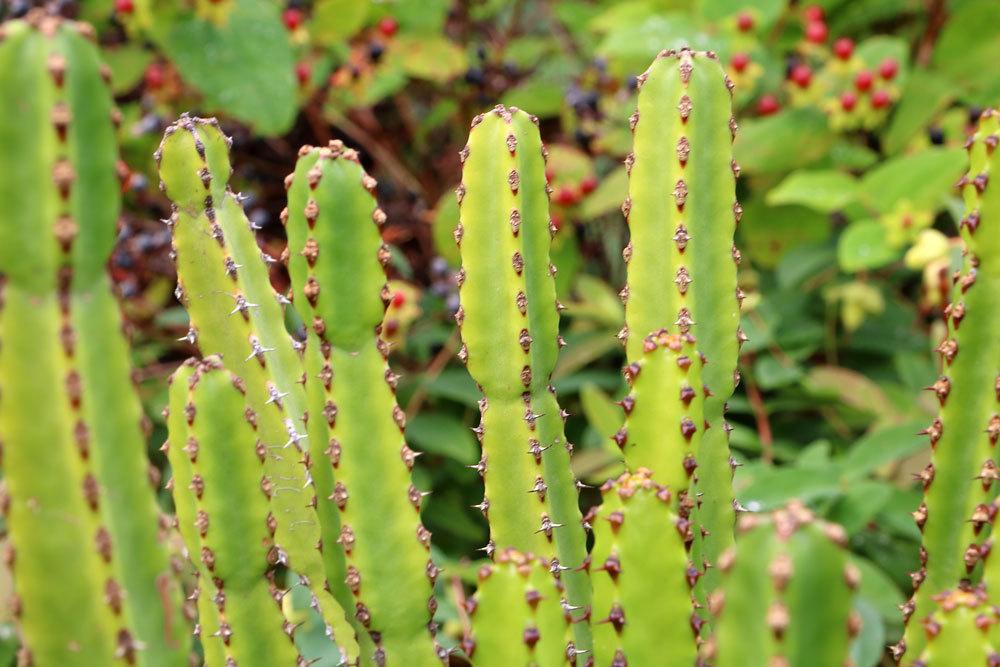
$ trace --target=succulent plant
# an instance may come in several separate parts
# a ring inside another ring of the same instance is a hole
[[[382,242],[379,228],[386,218],[374,199],[376,182],[363,171],[356,152],[335,141],[325,148],[304,147],[288,186],[288,208],[283,215],[288,231],[288,263],[294,287],[294,300],[309,328],[304,379],[309,406],[310,474],[318,492],[318,511],[324,524],[339,525],[338,543],[323,552],[345,555],[344,576],[353,598],[349,605],[376,645],[376,665],[440,665],[433,618],[437,603],[432,589],[440,570],[430,557],[430,533],[419,520],[423,493],[413,485],[410,474],[417,455],[404,441],[405,414],[395,401],[396,377],[387,364],[388,346],[378,337],[387,298],[383,265],[390,254]]]
[[[261,251],[237,196],[226,187],[230,172],[228,141],[214,120],[184,117],[167,129],[157,154],[163,189],[175,204],[170,223],[178,272],[178,293],[192,320],[187,340],[197,343],[203,355],[219,355],[226,367],[246,384],[246,406],[256,414],[259,436],[265,448],[265,469],[273,484],[270,510],[276,523],[275,542],[289,565],[309,588],[345,658],[356,659],[360,650],[342,604],[333,592],[346,585],[327,571],[322,552],[339,537],[339,526],[321,526],[316,510],[317,493],[306,465],[311,444],[306,442],[306,393],[300,380],[305,370],[297,348],[302,346],[290,336],[284,326],[283,301],[270,285],[267,264],[275,261]]]
[[[540,667],[577,664],[577,652],[571,647],[567,650],[568,616],[561,603],[561,590],[550,563],[540,558],[511,549],[504,549],[494,554],[494,562],[479,568],[477,594],[466,603],[472,622],[472,632],[463,636],[462,647],[477,667],[498,667],[510,665],[536,665]]]
[[[462,150],[463,180],[457,191],[461,219],[455,233],[463,261],[459,276],[461,306],[456,314],[463,341],[460,356],[483,392],[480,423],[476,430],[484,451],[477,468],[485,483],[485,498],[479,507],[490,523],[490,540],[485,549],[487,555],[509,548],[555,560],[573,614],[574,651],[587,651],[590,647],[589,629],[584,621],[591,597],[586,573],[582,569],[586,555],[585,534],[581,526],[576,484],[568,464],[572,448],[562,428],[565,417],[549,381],[562,342],[558,335],[559,308],[553,277],[556,268],[549,262],[550,226],[545,176],[545,152],[533,117],[518,109],[500,107],[474,118],[467,146]]]
[[[988,596],[985,587],[970,587],[966,586],[934,595],[935,611],[921,620],[921,628],[925,636],[925,645],[918,660],[907,657],[905,665],[915,667],[953,667],[992,666],[1000,663],[1000,657],[996,645],[996,627],[1000,622],[1000,609]]]
[[[716,574],[704,565],[713,562],[732,542],[734,510],[725,405],[738,379],[736,366],[739,344],[745,338],[739,328],[739,306],[742,296],[735,279],[739,256],[732,239],[743,210],[735,198],[735,179],[739,172],[730,148],[737,128],[732,115],[731,84],[713,52],[663,51],[639,78],[638,107],[629,122],[633,132],[633,151],[626,159],[630,190],[622,208],[630,229],[630,239],[622,254],[628,266],[627,282],[621,293],[627,320],[619,336],[626,348],[627,365],[624,371],[632,389],[622,403],[626,414],[625,425],[614,437],[630,469],[648,468],[656,482],[670,488],[676,512],[695,521],[693,559],[713,588]],[[648,338],[670,333],[669,353],[664,353]]]
[[[0,163],[5,174],[0,192],[4,205],[0,211],[0,436],[3,442],[5,495],[2,505],[11,539],[5,559],[14,576],[15,610],[22,640],[20,661],[40,665],[185,665],[189,647],[178,583],[171,568],[167,544],[170,521],[162,522],[150,483],[159,484],[146,456],[145,441],[149,426],[131,379],[131,361],[120,312],[104,268],[115,238],[120,201],[115,130],[120,117],[107,84],[109,72],[100,62],[92,28],[33,9],[25,18],[0,25]]]
[[[199,633],[207,667],[223,667],[227,665],[293,665],[299,655],[291,639],[295,626],[286,619],[281,607],[285,591],[275,578],[276,568],[286,560],[275,542],[276,523],[271,504],[276,483],[265,473],[266,447],[260,438],[256,412],[246,406],[246,382],[225,369],[218,357],[209,357],[201,362],[188,361],[172,376],[168,417],[170,440],[165,447],[173,470],[172,485],[179,527],[192,562],[197,563],[198,583],[195,593],[200,614]]]
[[[792,667],[841,667],[848,662],[850,640],[860,631],[860,616],[851,610],[853,594],[859,583],[860,574],[847,560],[846,534],[840,526],[819,521],[801,503],[793,503],[769,515],[749,514],[741,516],[736,547],[724,553],[718,564],[723,576],[721,588],[711,594],[710,603],[717,618],[714,636],[705,647],[704,657],[717,667],[770,667],[777,664]]]
[[[594,591],[593,622],[595,665],[653,664],[679,667],[693,665],[697,654],[696,640],[701,624],[692,604],[692,590],[700,573],[690,565],[688,550],[692,538],[691,523],[676,514],[669,489],[655,482],[648,468],[640,468],[634,473],[626,473],[602,486],[603,503],[592,519],[595,543],[591,556],[591,568]]]
[[[912,574],[915,594],[903,607],[904,618],[925,618],[933,606],[932,596],[957,585],[961,579],[972,577],[978,561],[989,552],[983,547],[984,525],[989,522],[995,481],[1000,477],[995,456],[1000,429],[1000,310],[996,306],[996,296],[1000,291],[1000,236],[996,227],[1000,214],[1000,190],[994,185],[988,188],[1000,141],[1000,113],[990,109],[982,114],[977,132],[969,141],[970,168],[959,183],[967,210],[959,226],[966,249],[963,269],[956,273],[951,302],[945,310],[948,333],[937,349],[941,359],[941,377],[930,387],[942,405],[939,414],[925,430],[932,447],[931,462],[919,475],[924,487],[924,500],[913,514],[923,534],[921,554],[922,567]],[[919,624],[909,623],[903,640],[895,648],[897,655],[920,656],[926,637]]]

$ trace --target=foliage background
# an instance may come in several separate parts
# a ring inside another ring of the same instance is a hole
[[[865,622],[854,656],[862,667],[889,661],[883,647],[901,634],[899,611],[918,563],[919,533],[909,513],[921,502],[914,476],[929,458],[925,439],[916,435],[937,410],[933,393],[920,391],[937,377],[935,346],[943,331],[940,310],[960,253],[955,237],[962,206],[952,186],[965,166],[962,144],[979,109],[1000,99],[1000,43],[995,0],[825,0],[807,7],[789,0],[292,0],[56,0],[58,10],[95,23],[125,119],[121,131],[126,207],[112,269],[135,329],[134,347],[148,413],[157,418],[166,401],[165,378],[193,349],[176,340],[186,331],[186,314],[174,299],[166,201],[157,190],[152,153],[166,124],[185,110],[218,115],[234,140],[234,179],[267,252],[281,255],[283,182],[301,144],[339,138],[360,149],[390,219],[384,237],[392,247],[393,300],[385,320],[412,445],[425,452],[416,470],[418,486],[432,489],[423,520],[434,531],[436,558],[447,570],[438,587],[447,630],[463,622],[455,603],[487,537],[485,522],[471,506],[481,500],[481,482],[467,467],[480,455],[472,434],[478,391],[455,356],[459,341],[450,316],[457,306],[454,189],[460,178],[459,154],[471,116],[501,101],[537,113],[550,155],[556,265],[567,342],[553,380],[570,420],[578,476],[597,484],[618,470],[617,452],[609,437],[619,426],[622,352],[615,337],[624,315],[616,293],[625,280],[621,251],[628,233],[619,209],[627,184],[622,159],[631,146],[627,120],[635,104],[635,78],[660,49],[685,45],[717,51],[737,85],[739,196],[745,210],[738,232],[744,302],[742,383],[730,404],[738,499],[749,510],[769,509],[795,496],[846,528],[863,581],[858,605]],[[163,420],[149,442],[151,458],[162,467]],[[5,0],[0,15],[17,17],[34,3]],[[0,636],[13,651],[12,629],[4,625]],[[287,288],[287,277],[276,269],[275,286]]]

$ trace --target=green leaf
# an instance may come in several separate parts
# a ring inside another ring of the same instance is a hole
[[[963,148],[945,149],[930,149],[911,155],[905,155],[887,161],[865,175],[860,183],[859,200],[880,213],[890,213],[902,200],[908,200],[915,209],[928,208],[934,210],[940,208],[945,197],[953,191],[955,183],[967,166],[967,155]]]
[[[752,511],[766,511],[777,508],[794,498],[807,502],[835,496],[841,492],[835,467],[822,468],[766,467],[756,467],[750,484],[736,493],[743,505]]]
[[[461,47],[442,36],[434,35],[425,35],[418,37],[399,34],[391,43],[388,55],[390,61],[398,65],[411,77],[428,80],[438,83],[445,83],[464,72],[469,67],[466,53]]]
[[[893,494],[893,487],[885,482],[873,480],[860,480],[847,485],[845,495],[838,499],[827,518],[832,521],[843,526],[850,536],[866,528],[868,524],[886,504]]]
[[[480,393],[470,375],[464,368],[456,367],[450,367],[444,369],[437,377],[425,383],[423,387],[429,396],[444,398],[472,407],[476,406]]]
[[[883,570],[866,558],[852,554],[849,557],[852,564],[857,567],[861,575],[859,590],[859,595],[873,606],[885,620],[896,621],[900,619],[898,607],[904,600],[904,595],[892,580]]]
[[[891,402],[877,383],[862,374],[850,369],[834,366],[815,366],[809,370],[807,377],[803,382],[803,386],[810,395],[819,397],[826,396],[835,398],[844,404],[860,411],[874,415],[884,420],[890,420],[898,417],[898,413]]]
[[[793,384],[799,380],[803,375],[801,368],[793,363],[784,363],[780,362],[772,356],[768,355],[758,358],[754,365],[754,377],[762,389],[770,390]]]
[[[581,387],[580,398],[583,412],[589,424],[606,439],[610,439],[622,425],[623,419],[622,409],[613,402],[609,396],[593,383],[586,383]]]
[[[969,90],[995,90],[1000,80],[998,69],[984,64],[1000,61],[1000,31],[996,30],[997,8],[995,0],[968,0],[961,4],[948,19],[934,49],[933,63],[952,86]]]
[[[453,191],[449,189],[440,197],[434,211],[432,219],[432,236],[437,254],[444,258],[453,266],[459,266],[461,262],[458,248],[453,235],[459,221],[459,207]]]
[[[318,0],[313,7],[310,29],[311,36],[318,44],[327,46],[343,41],[352,36],[363,27],[368,16],[370,5],[370,0]]]
[[[854,607],[861,618],[861,629],[859,634],[854,640],[851,645],[850,651],[853,664],[859,667],[873,667],[880,663],[886,643],[886,636],[882,620],[877,609],[863,597],[855,601]]]
[[[833,144],[836,137],[830,132],[825,114],[813,109],[802,108],[787,110],[774,115],[745,121],[737,132],[734,148],[735,158],[746,173],[753,174],[783,172],[809,165],[822,158]]]
[[[127,43],[113,48],[104,48],[101,52],[102,58],[112,70],[112,91],[116,94],[122,94],[130,90],[141,82],[148,65],[153,61],[154,53],[134,43]]]
[[[192,13],[183,14],[154,36],[179,70],[183,78],[202,93],[208,110],[224,113],[254,126],[257,132],[267,135],[282,134],[292,125],[297,107],[293,55],[287,32],[281,21],[277,5],[267,0],[239,0],[224,25],[217,25],[200,19]]]
[[[624,166],[620,166],[605,176],[600,182],[596,190],[584,199],[580,211],[581,216],[586,219],[593,219],[619,210],[628,190],[628,176]]]
[[[823,242],[830,236],[831,228],[827,215],[801,206],[769,206],[757,197],[744,203],[744,214],[738,229],[741,249],[753,258],[755,265],[765,268],[773,268],[778,265],[785,253],[803,244],[815,244]]]
[[[421,451],[437,454],[453,459],[465,465],[474,464],[479,458],[479,448],[471,431],[460,419],[444,413],[424,411],[407,420],[405,437]]]
[[[926,439],[916,434],[926,426],[925,422],[909,421],[902,424],[879,429],[865,436],[853,445],[841,463],[845,481],[851,482],[864,477],[885,465],[916,453],[926,447]]]
[[[593,20],[600,25],[608,25],[610,28],[597,48],[597,53],[609,60],[609,69],[616,75],[625,76],[643,71],[656,54],[665,49],[687,46],[698,49],[710,49],[719,50],[719,38],[710,36],[699,27],[689,14],[682,12],[651,12],[646,10],[629,20],[609,21],[607,16],[618,8],[614,8]]]
[[[896,260],[900,257],[902,249],[890,246],[886,228],[876,220],[862,220],[853,223],[847,227],[839,238],[837,252],[838,263],[845,272],[854,272],[883,266]]]
[[[916,133],[928,126],[933,118],[953,101],[955,93],[950,81],[930,71],[920,69],[913,71],[892,116],[891,123],[884,137],[883,146],[890,155],[899,152]]]
[[[785,0],[696,0],[697,9],[705,20],[715,22],[730,19],[739,13],[746,11],[753,16],[757,25],[765,27],[770,25],[779,17],[786,6]]]
[[[831,212],[842,208],[851,202],[856,196],[857,186],[855,179],[840,171],[829,170],[827,171],[797,171],[792,173],[766,195],[766,200],[769,205],[798,204],[822,212]]]

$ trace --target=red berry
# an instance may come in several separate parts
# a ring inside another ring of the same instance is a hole
[[[748,32],[754,28],[754,20],[752,15],[746,12],[741,12],[737,17],[737,27],[740,32]]]
[[[819,5],[810,5],[804,9],[803,15],[807,22],[823,21],[825,17],[824,10]]]
[[[385,320],[383,327],[383,333],[387,336],[391,337],[396,335],[399,331],[400,327],[400,323],[398,319],[394,318],[390,318]]]
[[[887,58],[879,65],[879,73],[882,78],[886,80],[890,80],[894,78],[898,71],[898,64],[896,60],[892,58]]]
[[[554,171],[550,168],[547,168],[545,171],[546,184],[551,184],[551,183],[555,177]]]
[[[780,105],[776,97],[771,94],[764,94],[759,100],[757,106],[757,110],[760,115],[765,116],[773,114],[780,110]]]
[[[855,108],[858,100],[857,95],[852,91],[846,91],[841,94],[840,101],[843,110],[849,112]]]
[[[562,206],[570,206],[574,204],[578,201],[578,196],[576,191],[571,187],[565,186],[558,189],[556,193],[556,203]]]
[[[377,27],[379,32],[386,38],[390,38],[394,36],[398,30],[398,23],[396,19],[390,16],[386,16],[379,20]]]
[[[159,63],[151,63],[145,71],[144,80],[146,88],[150,90],[157,90],[163,87],[165,76],[163,65]]]
[[[288,30],[293,31],[301,26],[304,18],[302,11],[295,8],[287,8],[282,15],[282,19],[284,24]]]
[[[562,221],[561,217],[555,214],[550,215],[550,223],[551,227],[558,231],[562,226]]]
[[[801,88],[807,88],[811,81],[812,72],[808,65],[800,64],[793,67],[789,77],[791,81]]]
[[[837,58],[845,61],[849,59],[853,53],[854,45],[853,41],[849,38],[843,37],[836,40],[833,46],[834,53]]]
[[[812,21],[807,24],[805,36],[808,41],[815,44],[821,44],[826,41],[828,34],[828,29],[825,23],[821,21]]]
[[[133,0],[115,0],[115,12],[123,14],[129,14],[133,13],[134,9],[134,4]]]
[[[598,188],[598,179],[592,175],[588,175],[581,181],[580,186],[581,193],[584,195],[588,195]]]
[[[749,63],[750,59],[749,55],[745,53],[736,53],[731,57],[730,63],[733,69],[737,72],[743,72]]]
[[[888,106],[891,102],[891,98],[888,91],[882,89],[872,92],[871,102],[874,109],[882,109]]]
[[[864,92],[869,90],[873,83],[873,76],[869,70],[862,70],[855,76],[855,86],[859,91]]]
[[[302,86],[306,85],[309,81],[311,77],[311,68],[309,64],[305,62],[301,62],[296,65],[296,76],[299,83]]]
[[[402,307],[406,303],[406,298],[405,294],[401,291],[396,291],[393,295],[391,302],[391,306],[398,308]]]

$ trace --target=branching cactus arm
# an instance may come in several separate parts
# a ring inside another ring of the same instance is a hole
[[[699,494],[693,555],[696,565],[704,571],[708,589],[715,587],[716,571],[702,564],[713,562],[732,542],[734,518],[730,459],[724,408],[735,386],[738,349],[741,338],[736,267],[740,255],[731,242],[742,211],[735,197],[736,167],[731,146],[735,132],[729,81],[713,53],[663,51],[639,80],[638,108],[630,121],[634,135],[634,149],[625,162],[629,173],[629,194],[623,206],[632,236],[623,254],[628,264],[628,279],[622,295],[626,308],[626,325],[621,334],[629,364],[641,363],[645,337],[662,329],[697,338],[697,351],[706,360],[699,385],[690,387],[704,400],[704,417],[659,429],[660,437],[642,426],[649,409],[656,421],[661,403],[675,402],[677,389],[671,382],[658,389],[646,379],[646,402],[639,396],[625,406],[630,421],[616,437],[630,467],[649,467],[659,482],[669,485],[677,503],[686,502],[688,484],[694,484]],[[683,439],[677,437],[677,428],[684,430]]]
[[[996,556],[982,544],[985,534],[983,527],[991,518],[994,485],[999,475],[996,448],[1000,435],[1000,309],[995,304],[1000,284],[1000,188],[994,183],[1000,137],[1000,113],[988,109],[980,120],[978,131],[969,142],[970,169],[959,182],[967,209],[959,227],[967,249],[964,268],[956,278],[951,301],[946,310],[948,333],[937,349],[941,358],[941,377],[930,387],[941,403],[940,415],[925,429],[932,447],[931,462],[920,476],[925,488],[924,500],[914,515],[923,534],[922,568],[914,573],[915,595],[903,608],[906,620],[925,618],[933,608],[932,596],[954,587],[959,580],[972,575],[980,559],[985,556],[988,570],[995,567]],[[903,641],[895,647],[898,655],[919,656],[926,638],[919,624],[909,623]]]
[[[564,417],[548,381],[559,349],[558,310],[553,279],[554,268],[548,261],[549,229],[548,204],[544,173],[545,153],[533,118],[521,111],[500,106],[474,119],[467,146],[462,151],[463,181],[458,190],[460,222],[455,232],[463,261],[459,275],[461,306],[456,315],[464,339],[460,355],[485,394],[480,403],[482,421],[476,430],[484,450],[479,467],[487,492],[481,508],[491,524],[491,539],[486,552],[509,547],[558,559],[565,570],[562,579],[574,618],[574,636],[577,649],[589,651],[590,639],[585,620],[589,602],[589,584],[582,568],[586,552],[575,483],[568,463],[571,449],[562,429]]]
[[[416,455],[404,442],[405,416],[395,400],[396,379],[387,362],[388,350],[376,334],[384,312],[385,273],[382,264],[389,257],[378,228],[385,219],[374,198],[375,182],[362,169],[356,153],[336,142],[325,148],[304,147],[289,186],[286,219],[289,239],[289,266],[294,286],[296,304],[311,329],[308,340],[306,385],[314,406],[308,424],[323,436],[311,445],[313,479],[330,488],[319,495],[320,511],[336,512],[337,540],[345,555],[345,577],[357,621],[368,631],[376,646],[376,665],[440,665],[434,638],[433,611],[437,608],[432,588],[439,570],[430,557],[430,534],[421,524],[419,511],[424,494],[414,486],[410,475]]]

